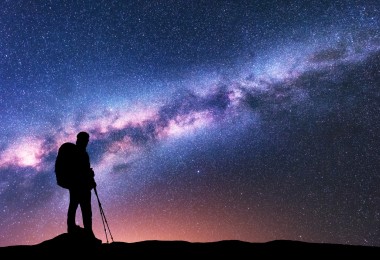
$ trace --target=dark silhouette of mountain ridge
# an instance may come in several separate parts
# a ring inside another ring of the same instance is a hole
[[[351,257],[369,257],[377,259],[380,255],[380,247],[336,244],[312,243],[296,241],[282,240],[276,240],[264,243],[254,243],[237,240],[225,240],[214,242],[209,242],[165,241],[151,240],[131,243],[121,242],[116,242],[97,244],[80,234],[73,235],[67,233],[63,233],[51,239],[35,245],[18,245],[14,246],[0,247],[0,257],[4,258],[5,256],[14,258],[25,257],[36,259],[54,258],[65,259],[79,258],[94,259],[110,259],[122,257],[192,257],[196,256],[205,257],[231,257],[235,258],[258,257],[262,256],[269,257],[290,257],[299,258],[344,256]]]

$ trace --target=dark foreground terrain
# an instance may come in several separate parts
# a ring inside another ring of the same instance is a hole
[[[251,257],[255,257],[266,256],[302,258],[325,257],[335,257],[339,256],[358,257],[369,259],[380,259],[380,247],[373,247],[335,244],[328,244],[308,243],[296,241],[277,240],[265,243],[252,243],[235,240],[204,243],[193,243],[182,241],[145,241],[132,243],[116,242],[97,244],[92,243],[80,236],[75,236],[64,233],[54,238],[35,245],[20,245],[16,246],[0,247],[0,257],[3,259],[21,259],[18,257],[26,257],[28,259],[76,259],[80,258],[87,259],[141,259],[141,257],[179,257],[183,258],[190,257],[226,257],[236,259]]]

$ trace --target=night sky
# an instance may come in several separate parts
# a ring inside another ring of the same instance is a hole
[[[74,142],[79,131],[90,132],[88,149],[99,195],[114,241],[131,242],[149,240],[182,240],[194,242],[206,242],[232,239],[253,242],[264,242],[283,239],[322,243],[333,243],[380,246],[380,1],[312,1],[211,1],[0,1],[0,246],[40,243],[66,232],[66,217],[69,195],[67,190],[56,185],[54,163],[60,144],[69,141]],[[92,200],[94,234],[107,242],[94,192]],[[78,208],[77,223],[82,226],[81,214]]]

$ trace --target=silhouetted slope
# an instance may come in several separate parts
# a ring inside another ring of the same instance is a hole
[[[11,258],[26,257],[35,259],[42,258],[49,258],[53,259],[58,258],[75,258],[82,257],[88,259],[88,257],[99,259],[115,259],[131,257],[202,257],[206,256],[213,257],[226,257],[241,258],[267,256],[304,258],[317,257],[334,257],[338,256],[357,257],[368,257],[376,259],[380,256],[380,247],[374,247],[347,245],[308,243],[296,241],[277,240],[265,243],[252,243],[234,240],[204,243],[192,243],[184,241],[145,241],[132,243],[114,242],[107,244],[96,245],[82,236],[73,236],[65,233],[36,245],[26,246],[21,245],[17,246],[0,247],[0,257],[13,257]]]

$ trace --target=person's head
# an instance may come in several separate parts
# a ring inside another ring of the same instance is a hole
[[[80,147],[81,148],[85,149],[86,148],[89,141],[89,134],[86,132],[79,132],[77,135],[76,145]]]

